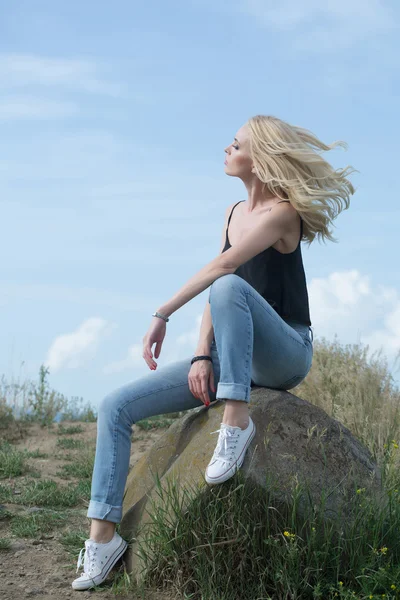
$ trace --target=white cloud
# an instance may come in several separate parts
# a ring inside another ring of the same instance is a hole
[[[62,334],[57,337],[51,345],[45,363],[50,369],[51,374],[63,368],[72,369],[76,369],[81,367],[94,357],[99,345],[103,338],[111,333],[115,326],[100,318],[92,317],[83,322],[74,332],[66,334]]]
[[[373,331],[371,334],[363,336],[362,341],[366,344],[375,349],[382,347],[386,355],[391,357],[400,351],[400,302],[398,299],[397,303],[389,313],[385,315],[383,320],[384,326],[382,329]]]
[[[370,294],[370,289],[369,278],[366,276],[361,276],[358,271],[354,270],[348,272],[332,273],[328,278],[314,278],[309,285],[310,305],[312,302],[312,320],[325,323],[326,318],[335,323],[341,317],[350,316],[355,307],[360,301],[362,297]]]
[[[134,344],[128,348],[127,354],[125,358],[119,361],[114,361],[103,367],[103,373],[108,374],[118,373],[141,367],[145,364],[144,358],[142,356],[143,348],[142,344]],[[147,365],[146,367],[147,371],[148,369]]]
[[[331,339],[337,334],[340,343],[361,343],[369,346],[370,354],[378,351],[382,348],[383,354],[390,360],[394,360],[400,349],[400,296],[395,289],[380,285],[372,286],[369,277],[356,270],[342,272],[334,272],[326,278],[314,278],[308,286],[309,294],[311,320],[315,335]]]
[[[178,336],[175,343],[180,349],[185,349],[186,351],[186,346],[192,348],[193,350],[198,342],[201,326],[202,318],[203,314],[200,314],[196,317],[194,327],[190,330]]]
[[[188,357],[194,350],[198,341],[202,318],[202,313],[196,317],[194,327],[186,332],[178,336],[175,340],[171,340],[166,336],[164,340],[160,355],[158,359],[154,358],[159,368],[160,365],[165,366],[171,363]],[[146,374],[150,371],[143,357],[143,343],[138,344],[134,344],[128,348],[126,357],[119,361],[115,361],[105,366],[102,371],[106,374],[109,374],[126,371],[133,369],[139,369],[139,374]],[[152,351],[154,356],[155,345],[153,345]]]

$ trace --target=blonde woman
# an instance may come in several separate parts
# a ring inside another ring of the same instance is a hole
[[[226,149],[225,173],[242,179],[248,197],[227,207],[222,233],[220,253],[199,271],[169,300],[157,308],[143,340],[143,357],[150,370],[154,371],[117,389],[103,398],[98,407],[97,442],[90,502],[87,515],[91,520],[90,537],[79,555],[78,568],[83,565],[83,572],[72,584],[72,588],[82,590],[101,584],[128,546],[115,530],[122,517],[122,502],[129,465],[132,425],[149,416],[188,410],[217,401],[225,402],[225,408],[216,447],[205,473],[205,479],[211,485],[227,481],[242,464],[245,453],[255,433],[255,426],[249,414],[251,385],[287,390],[301,384],[311,368],[313,353],[308,295],[301,251],[301,241],[311,243],[316,237],[335,241],[328,227],[341,211],[349,206],[349,197],[355,191],[347,176],[354,170],[350,167],[336,170],[319,154],[345,142],[325,144],[309,131],[271,116],[256,115],[242,126]],[[156,362],[160,355],[168,320],[181,307],[209,287],[210,291],[204,312],[195,355],[160,368]]]

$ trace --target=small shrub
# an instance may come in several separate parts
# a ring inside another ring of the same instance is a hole
[[[64,408],[61,417],[61,421],[67,421],[96,422],[97,416],[95,412],[88,402],[83,406],[83,398],[79,397],[73,397]]]
[[[39,384],[31,384],[28,396],[28,404],[32,410],[29,416],[30,419],[39,422],[43,425],[48,425],[52,424],[56,416],[65,406],[67,402],[66,398],[61,394],[53,390],[49,389],[48,383],[46,378],[50,370],[41,364],[39,376]]]

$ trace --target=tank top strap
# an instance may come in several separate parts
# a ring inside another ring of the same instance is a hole
[[[241,202],[245,202],[244,201],[245,200],[240,201],[234,205],[231,211],[228,221],[227,225],[227,229],[228,229],[231,218],[233,211],[237,205]]]

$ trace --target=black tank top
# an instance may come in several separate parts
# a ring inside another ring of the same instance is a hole
[[[288,254],[281,253],[271,246],[236,269],[235,274],[241,277],[251,285],[275,310],[283,319],[311,326],[308,295],[306,281],[301,252],[301,241],[303,233],[303,222],[301,218],[300,238],[297,248],[292,252]],[[231,247],[228,237],[228,228],[234,208],[241,202],[237,202],[231,210],[226,231],[226,242],[222,252],[224,252]],[[288,199],[280,202],[290,202]]]

